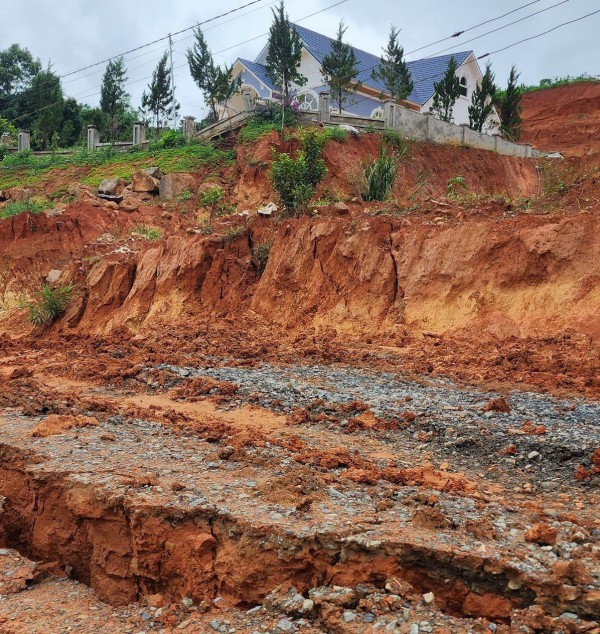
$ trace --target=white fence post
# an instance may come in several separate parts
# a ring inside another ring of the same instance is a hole
[[[146,142],[145,126],[144,122],[139,121],[134,123],[133,130],[133,145],[135,146],[140,145]]]
[[[89,151],[93,151],[97,147],[99,143],[99,133],[97,127],[94,125],[87,125],[87,146]]]
[[[18,137],[18,151],[29,150],[30,148],[30,135],[29,131],[23,130],[19,130]]]
[[[330,123],[330,92],[324,91],[319,93],[319,123]]]
[[[396,105],[394,101],[390,99],[384,101],[383,111],[384,113],[383,120],[384,118],[384,127],[386,128],[395,129],[396,109]]]
[[[187,140],[191,139],[195,133],[195,117],[191,116],[185,116],[183,119],[183,129],[184,135]]]

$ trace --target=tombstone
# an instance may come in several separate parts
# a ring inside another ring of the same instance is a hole
[[[133,145],[136,146],[141,145],[146,142],[145,123],[139,121],[134,123],[133,130]]]
[[[30,135],[29,131],[23,130],[19,130],[18,137],[18,151],[30,150]]]
[[[393,129],[395,128],[396,110],[396,105],[394,100],[389,99],[384,101],[383,109],[383,113],[384,127]]]
[[[191,139],[195,134],[195,117],[191,116],[185,116],[183,119],[183,129],[184,135],[187,140]]]
[[[96,126],[92,124],[87,126],[87,146],[89,151],[93,151],[97,147],[99,143],[99,132]]]
[[[324,91],[319,93],[319,123],[330,123],[330,92]]]

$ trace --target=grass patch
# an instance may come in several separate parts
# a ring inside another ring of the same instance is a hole
[[[151,241],[155,241],[160,240],[163,236],[163,232],[159,229],[155,227],[149,227],[145,225],[139,224],[131,231],[130,235],[135,236],[141,236]]]
[[[273,241],[272,240],[256,245],[252,250],[252,258],[257,270],[257,273],[260,275],[264,272],[269,258],[271,249],[273,245]]]
[[[32,301],[23,303],[21,307],[26,309],[29,322],[36,326],[47,325],[55,321],[66,309],[71,299],[75,284],[71,283],[66,286],[61,286],[54,289],[47,284],[37,293]]]
[[[382,144],[380,149],[380,153],[378,158],[371,161],[363,161],[362,165],[364,182],[361,193],[363,200],[368,202],[375,201],[386,201],[389,195],[396,178],[399,162],[395,157],[388,155]]]
[[[130,179],[133,172],[143,167],[158,166],[163,173],[188,172],[206,165],[218,165],[230,163],[235,160],[235,152],[219,150],[209,143],[203,143],[170,148],[158,148],[143,150],[138,148],[125,152],[118,152],[111,147],[101,148],[91,152],[86,149],[77,150],[72,155],[35,155],[30,152],[23,152],[5,156],[0,163],[0,188],[5,189],[18,185],[33,185],[40,182],[55,169],[87,168],[87,172],[80,180],[84,185],[97,186],[106,178],[121,178]]]
[[[0,208],[0,219],[4,219],[18,215],[22,213],[29,213],[38,215],[52,207],[46,200],[32,199],[27,201],[10,201],[2,208]]]
[[[255,141],[272,130],[278,130],[281,126],[272,121],[257,119],[253,119],[248,121],[240,131],[239,138],[242,142],[247,143]]]

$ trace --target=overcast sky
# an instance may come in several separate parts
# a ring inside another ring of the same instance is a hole
[[[474,50],[478,56],[504,47],[599,9],[600,0],[433,0],[413,2],[381,0],[285,0],[290,20],[334,38],[340,19],[347,25],[346,40],[358,48],[377,54],[386,43],[390,24],[401,28],[401,41],[407,53],[516,9],[523,8],[452,39],[407,55],[409,60],[430,56],[453,46],[449,51]],[[53,70],[62,75],[101,61],[246,4],[250,0],[225,0],[217,3],[198,0],[59,0],[0,0],[3,18],[0,33],[0,50],[15,42],[27,48],[46,65],[51,61]],[[586,73],[600,75],[600,12],[590,17],[482,60],[481,67],[490,58],[499,83],[504,85],[512,64],[516,65],[524,83],[535,83],[543,78]],[[261,0],[256,4],[201,27],[218,63],[231,64],[238,56],[253,59],[266,44],[273,0]],[[202,97],[189,75],[184,52],[194,41],[190,31],[174,36],[174,60],[177,98],[181,104],[181,115],[189,114],[201,118],[205,110]],[[141,96],[167,43],[160,42],[125,56],[128,73],[127,87],[134,107],[139,106]],[[62,78],[64,93],[90,105],[98,105],[101,78],[105,64]],[[549,9],[491,34],[483,34],[545,9]]]

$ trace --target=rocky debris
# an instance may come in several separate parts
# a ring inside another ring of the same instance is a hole
[[[119,178],[110,178],[102,181],[98,188],[98,194],[105,196],[118,197],[123,191],[126,185],[126,180]]]
[[[166,174],[160,179],[159,190],[159,195],[162,200],[172,200],[188,192],[195,197],[197,186],[197,179],[190,174],[175,173],[173,174]]]
[[[59,280],[63,272],[62,270],[55,269],[51,269],[53,270],[50,270],[46,277],[46,282],[51,285],[52,285],[56,284]]]
[[[163,176],[159,168],[155,167],[151,167],[135,171],[132,175],[132,192],[138,192],[157,193],[159,192],[160,180]]]
[[[4,202],[8,200],[10,196],[9,192],[5,190],[0,190],[0,202]]]
[[[484,406],[481,411],[484,412],[495,412],[510,413],[511,409],[507,402],[504,398],[500,397],[490,399]]]
[[[265,205],[258,208],[256,213],[260,216],[266,217],[270,216],[277,211],[277,207],[274,202],[270,202]]]
[[[129,196],[123,199],[119,204],[119,209],[129,212],[135,211],[142,205],[142,201],[137,198]]]
[[[28,187],[23,187],[19,186],[11,188],[6,192],[7,198],[12,201],[19,202],[27,201],[36,195],[36,191]]]
[[[453,466],[479,464],[480,469],[488,469],[490,462],[498,464],[493,473],[506,472],[510,480],[515,470],[522,469],[538,482],[542,490],[557,490],[566,476],[572,482],[576,477],[585,481],[584,467],[578,469],[583,461],[596,450],[600,404],[582,399],[563,399],[531,392],[511,393],[512,407],[508,413],[481,412],[487,402],[506,399],[477,389],[458,388],[450,379],[431,380],[426,383],[409,381],[400,374],[370,372],[358,369],[312,365],[284,367],[264,364],[253,367],[230,367],[224,364],[212,368],[181,367],[166,365],[156,366],[160,370],[169,370],[187,379],[177,390],[180,395],[209,394],[215,380],[236,386],[235,392],[222,392],[222,396],[228,396],[232,406],[250,402],[290,415],[296,423],[325,425],[335,432],[354,433],[376,429],[385,436],[386,429],[391,443],[401,437],[405,447],[407,442],[416,449],[423,444],[438,455],[440,464],[451,458]],[[353,403],[363,402],[363,411],[352,412]]]
[[[69,195],[73,198],[74,202],[81,204],[88,204],[98,206],[101,204],[92,188],[88,186],[76,184],[69,188]]]
[[[39,569],[37,564],[21,556],[17,551],[10,549],[4,549],[0,548],[0,595],[6,595],[26,590],[28,586],[37,581],[44,574],[43,570]]]
[[[347,204],[342,202],[337,202],[332,205],[332,209],[339,215],[345,215],[349,213],[349,208]]]
[[[544,545],[552,546],[556,544],[558,533],[557,528],[546,524],[534,524],[525,534],[525,539],[526,541]]]

